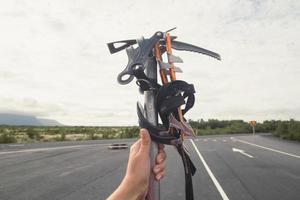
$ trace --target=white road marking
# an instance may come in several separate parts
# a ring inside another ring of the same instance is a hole
[[[227,142],[228,141],[224,139],[223,142]]]
[[[212,140],[215,142],[218,140],[214,139]]]
[[[293,157],[300,159],[300,156],[298,155],[293,154],[289,153],[274,149],[267,147],[266,147],[252,143],[242,140],[238,139],[236,139],[236,141],[247,144],[258,147],[268,150],[279,153]]]
[[[238,152],[242,154],[251,158],[253,158],[253,156],[249,154],[245,153],[245,151],[240,149],[234,148],[232,148],[233,153],[234,152]]]
[[[78,145],[68,146],[54,147],[44,148],[28,149],[21,150],[9,151],[0,152],[0,155],[10,154],[19,153],[37,152],[46,151],[56,150],[65,149],[78,148],[85,147],[90,146],[88,147],[94,146],[98,146],[109,145],[107,144],[92,144],[88,145]]]
[[[223,200],[229,200],[228,196],[226,194],[216,178],[215,177],[214,175],[207,164],[200,152],[193,141],[194,140],[190,140],[196,151],[200,159],[209,175],[215,185],[221,196]]]

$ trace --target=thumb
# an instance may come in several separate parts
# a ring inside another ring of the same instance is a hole
[[[148,130],[144,129],[141,129],[140,132],[141,141],[140,152],[144,153],[149,154],[151,146],[151,140]]]

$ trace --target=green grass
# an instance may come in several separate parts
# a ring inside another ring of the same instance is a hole
[[[138,136],[139,129],[137,126],[127,127],[97,127],[75,126],[55,126],[51,127],[39,126],[14,126],[0,125],[0,143],[31,143],[38,142],[61,141],[76,141],[87,140],[110,139],[133,138]]]

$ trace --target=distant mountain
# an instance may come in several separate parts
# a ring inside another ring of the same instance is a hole
[[[64,125],[59,122],[55,120],[51,119],[38,118],[37,117],[38,121],[40,121],[43,126],[62,126]]]
[[[49,119],[38,118],[32,115],[15,114],[7,113],[0,113],[0,125],[4,125],[2,124],[9,125],[23,125],[42,126],[60,126],[64,124],[62,124],[55,120]]]

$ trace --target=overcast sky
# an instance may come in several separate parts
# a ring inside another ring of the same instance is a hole
[[[33,114],[38,117],[55,119],[66,125],[130,125],[137,124],[136,101],[143,99],[134,83],[127,85],[119,85],[116,80],[117,75],[127,65],[127,56],[124,51],[110,56],[106,43],[111,41],[151,36],[157,30],[165,30],[177,26],[177,30],[172,33],[178,35],[178,40],[194,44],[220,53],[222,57],[221,62],[202,55],[176,51],[176,55],[181,57],[185,62],[179,66],[185,72],[178,77],[195,85],[197,91],[195,108],[187,114],[187,118],[196,119],[205,118],[257,120],[300,118],[300,1],[278,0],[239,0],[205,1],[201,0],[187,1],[174,0],[158,1],[146,1],[136,0],[132,1],[70,0],[11,0],[9,1],[0,1],[0,112]]]

